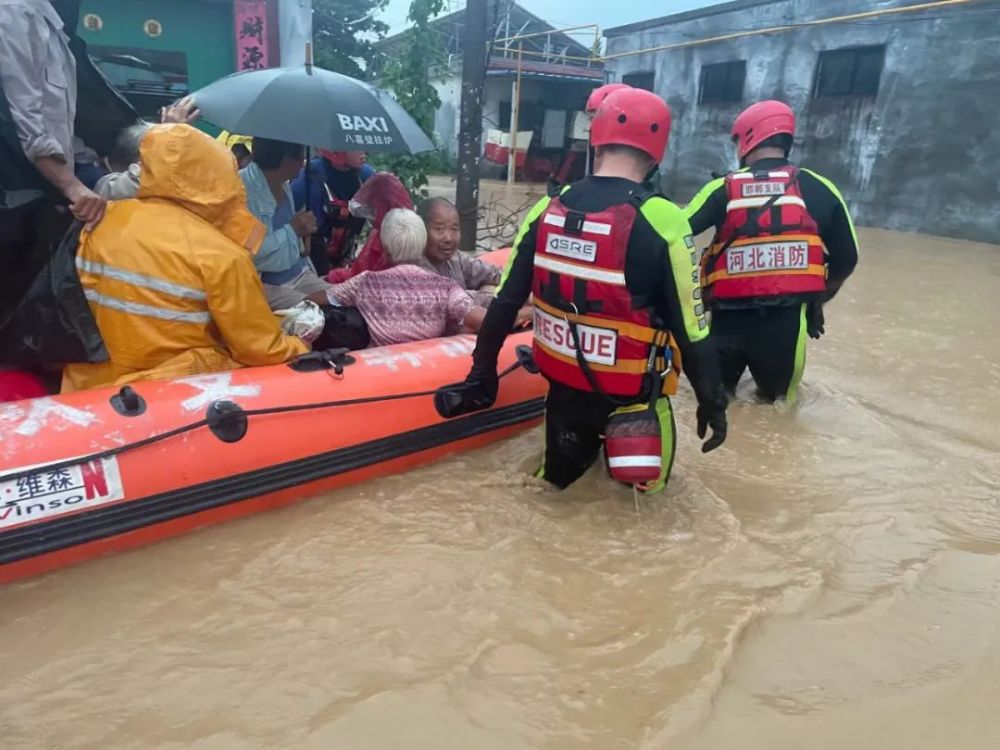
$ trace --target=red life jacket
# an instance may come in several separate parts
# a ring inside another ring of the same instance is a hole
[[[352,215],[350,214],[348,201],[329,196],[327,207],[327,222],[331,229],[326,248],[331,262],[336,265],[346,259],[350,246],[350,242],[353,238],[352,233]]]
[[[726,220],[703,259],[703,280],[709,299],[726,300],[752,298],[767,298],[823,292],[826,286],[826,267],[825,248],[819,236],[817,223],[807,210],[798,182],[798,168],[789,165],[769,172],[744,171],[727,175],[725,182],[728,200]]]
[[[579,363],[571,323],[575,325],[584,359],[600,392],[616,396],[636,397],[642,394],[651,365],[658,372],[669,371],[664,377],[663,393],[675,394],[680,366],[680,354],[670,332],[652,327],[650,308],[637,309],[626,286],[624,272],[627,246],[638,209],[627,203],[587,215],[567,209],[556,196],[539,220],[534,263],[533,289],[534,301],[534,357],[542,373],[552,380],[583,391],[595,391]]]

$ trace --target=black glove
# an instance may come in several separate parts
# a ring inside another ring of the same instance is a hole
[[[709,426],[712,430],[712,436],[702,444],[702,453],[708,453],[718,448],[725,442],[727,435],[727,421],[725,407],[719,408],[715,406],[703,406],[699,405],[697,409],[697,434],[700,439],[704,439]]]
[[[819,339],[825,332],[825,318],[823,310],[823,304],[820,302],[807,303],[806,312],[806,318],[807,332],[810,338]]]
[[[499,382],[496,370],[487,371],[474,366],[464,382],[447,385],[438,389],[434,396],[434,406],[441,417],[448,419],[490,408],[495,402],[498,390]]]

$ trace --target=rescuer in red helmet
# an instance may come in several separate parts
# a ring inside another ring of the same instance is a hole
[[[587,99],[584,111],[588,118],[592,121],[599,107],[609,95],[619,90],[632,88],[627,84],[621,83],[607,83],[593,90]],[[554,178],[550,178],[547,191],[551,196],[556,194],[565,186]],[[588,173],[592,173],[594,161],[594,154],[593,145],[588,142]]]
[[[795,132],[795,116],[789,106],[779,101],[761,101],[749,107],[736,118],[731,135],[742,168],[707,184],[684,210],[696,235],[714,226],[717,233],[702,260],[702,276],[712,320],[712,339],[718,349],[724,385],[731,394],[748,366],[757,386],[758,396],[767,401],[795,399],[804,366],[806,335],[818,339],[824,332],[823,304],[833,297],[857,265],[859,242],[845,201],[832,182],[814,171],[796,167],[788,159]]]
[[[480,332],[467,381],[440,389],[435,400],[440,414],[449,418],[492,406],[497,395],[497,357],[522,305],[534,295],[534,360],[551,385],[546,404],[546,446],[541,476],[561,489],[573,483],[598,459],[603,435],[610,473],[614,478],[650,491],[662,488],[669,477],[675,444],[673,416],[668,395],[675,392],[681,363],[698,396],[698,435],[713,434],[702,446],[706,453],[722,444],[726,436],[725,398],[715,353],[709,342],[693,238],[681,210],[643,184],[644,178],[664,156],[670,128],[670,110],[654,93],[628,88],[609,94],[594,117],[590,138],[596,150],[596,173],[538,202],[529,213],[517,237],[506,272]]]
[[[592,118],[596,113],[600,106],[609,95],[617,91],[630,88],[629,84],[619,83],[607,83],[593,90],[588,98],[585,108],[585,113]]]
[[[592,120],[600,106],[608,96],[618,91],[633,88],[627,84],[618,82],[605,84],[593,90],[588,98],[585,108],[585,112]],[[656,163],[645,177],[643,184],[650,190],[654,192],[660,192],[659,163]],[[592,166],[595,162],[593,143],[589,143],[588,147],[590,151],[590,158],[589,162]]]
[[[325,276],[333,268],[338,268],[352,259],[357,240],[365,225],[365,219],[350,213],[350,201],[368,179],[375,174],[374,168],[366,162],[366,154],[362,151],[337,152],[320,148],[319,155],[310,160],[308,164],[290,184],[296,212],[308,207],[315,216],[319,231],[310,238],[308,249],[315,269],[320,276]]]

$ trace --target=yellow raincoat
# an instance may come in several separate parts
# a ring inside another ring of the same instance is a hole
[[[247,211],[245,193],[232,155],[225,146],[189,125],[154,125],[141,143],[141,183],[137,198],[109,203],[106,215],[92,232],[82,234],[76,265],[86,295],[110,355],[108,363],[68,365],[64,371],[63,392],[284,362],[309,351],[302,340],[284,335],[269,308],[252,257],[264,239],[264,227]]]
[[[252,137],[229,133],[231,132],[224,130],[216,137],[216,140],[222,143],[226,146],[231,149],[234,145],[241,144],[245,146],[252,152]]]

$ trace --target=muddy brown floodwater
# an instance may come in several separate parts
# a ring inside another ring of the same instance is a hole
[[[678,397],[681,451],[669,492],[634,509],[632,495],[595,472],[561,495],[525,479],[540,457],[539,431],[437,465],[0,589],[0,744],[3,748],[221,750],[249,748],[466,749],[669,748],[673,750],[923,750],[978,750],[1000,746],[1000,401],[1000,247],[864,230],[862,266],[828,312],[828,335],[811,349],[800,405],[792,410],[751,404],[746,394],[732,407],[730,441],[708,458],[697,452],[689,388]]]

